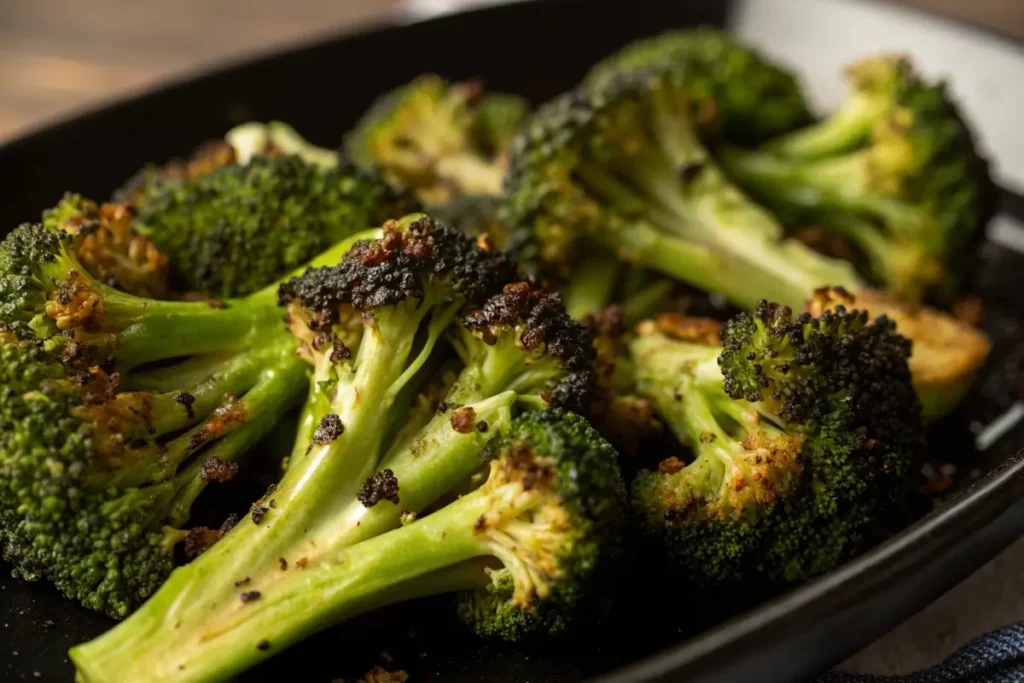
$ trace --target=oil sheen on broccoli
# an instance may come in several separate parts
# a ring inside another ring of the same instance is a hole
[[[665,70],[627,72],[596,87],[572,91],[539,108],[513,144],[506,190],[509,217],[524,251],[549,267],[570,274],[588,245],[596,244],[630,263],[655,270],[677,280],[724,297],[744,309],[751,310],[764,297],[799,310],[823,286],[839,287],[849,292],[867,291],[867,285],[847,261],[827,257],[784,235],[784,227],[766,210],[754,203],[726,178],[701,142],[694,122],[695,108],[688,79]],[[921,387],[922,397],[939,395],[940,401],[926,403],[926,412],[933,416],[959,400],[963,389],[987,357],[988,345],[982,334],[950,319],[950,327],[966,340],[962,346],[970,356],[957,366],[965,372],[946,385]],[[938,376],[927,364],[931,355],[915,353],[911,359],[912,374],[922,382]],[[923,347],[931,343],[928,334],[912,340]],[[884,295],[871,293],[872,301],[884,300]]]
[[[907,363],[910,346],[889,321],[839,306],[815,318],[806,313],[795,316],[785,307],[761,301],[753,314],[742,314],[728,322],[718,339],[718,323],[666,315],[641,327],[641,334],[629,345],[640,395],[652,401],[661,419],[694,454],[691,463],[672,457],[635,478],[631,498],[648,531],[662,542],[687,579],[706,586],[757,578],[786,582],[802,581],[827,571],[883,537],[902,521],[900,510],[907,493],[906,476],[923,442],[922,422]]]

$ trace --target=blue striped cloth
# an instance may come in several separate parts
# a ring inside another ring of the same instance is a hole
[[[979,637],[958,650],[943,663],[932,668],[906,676],[884,676],[862,675],[833,672],[818,678],[815,683],[1024,683],[1024,623],[1006,627]]]

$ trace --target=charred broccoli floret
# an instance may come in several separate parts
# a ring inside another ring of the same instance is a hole
[[[178,384],[166,391],[118,391],[119,375],[73,362],[35,340],[18,340],[6,332],[0,347],[1,382],[0,409],[0,549],[17,576],[29,580],[45,580],[87,607],[122,618],[154,592],[172,570],[174,546],[184,541],[187,548],[198,540],[205,530],[183,531],[192,503],[209,482],[230,479],[238,465],[231,465],[291,406],[299,402],[307,380],[301,361],[294,357],[294,343],[286,336],[248,353],[229,358],[195,384]]]
[[[3,323],[5,400],[0,417],[6,423],[0,443],[0,538],[4,557],[23,578],[47,580],[87,606],[121,618],[155,590],[171,569],[175,545],[183,540],[187,549],[198,550],[217,533],[179,531],[188,520],[191,506],[209,482],[231,477],[237,460],[300,400],[308,384],[308,366],[295,356],[297,342],[282,325],[275,286],[241,299],[221,303],[164,301],[127,294],[93,278],[77,259],[83,234],[65,227],[79,216],[44,223],[20,226],[0,244],[0,319]],[[122,216],[127,208],[108,205],[97,209],[101,220]],[[349,245],[342,243],[320,256],[327,263],[337,262]]]
[[[586,244],[596,243],[626,261],[658,271],[677,280],[723,296],[732,303],[750,311],[764,297],[799,310],[820,286],[837,286],[856,293],[867,287],[848,262],[823,256],[798,241],[784,238],[784,229],[772,215],[748,199],[723,174],[699,140],[693,122],[693,106],[687,81],[670,71],[628,73],[597,88],[576,90],[540,107],[513,145],[506,190],[510,219],[519,235],[529,235],[533,254],[551,268],[571,273]],[[915,377],[931,373],[928,356],[914,354],[910,364]],[[949,330],[973,337],[978,333],[949,319]],[[934,416],[950,404],[928,402],[926,413]],[[974,359],[975,370],[985,359],[984,352]]]
[[[873,280],[913,304],[932,292],[955,292],[972,260],[968,256],[995,208],[995,194],[987,163],[980,155],[970,128],[950,99],[945,82],[929,83],[917,74],[904,56],[882,56],[861,60],[846,69],[854,91],[849,100],[826,120],[767,143],[762,151],[725,149],[720,158],[727,173],[757,198],[781,212],[796,227],[809,224],[841,236],[863,254]]]
[[[328,623],[387,602],[435,592],[480,588],[483,592],[464,600],[460,612],[480,634],[511,638],[563,629],[603,549],[605,521],[576,539],[594,539],[589,551],[570,543],[566,563],[536,544],[557,541],[554,516],[544,521],[544,538],[529,534],[530,513],[514,505],[546,490],[534,448],[571,463],[578,491],[589,491],[586,505],[609,521],[620,491],[614,453],[580,418],[547,407],[586,405],[593,381],[592,345],[587,331],[567,318],[556,297],[516,279],[515,265],[501,253],[484,250],[471,238],[426,217],[411,217],[385,227],[382,238],[358,243],[336,267],[313,269],[279,288],[289,327],[300,340],[299,354],[314,365],[314,377],[298,442],[282,481],[255,506],[252,523],[242,522],[195,562],[179,572],[133,619],[135,624],[75,651],[85,680],[102,680],[123,666],[168,667],[166,675],[175,676],[181,663],[195,677],[231,675],[265,656],[252,644],[253,627],[276,622],[282,629],[260,633],[280,649]],[[445,339],[454,346],[462,365],[433,413],[421,407],[434,405],[436,390],[409,414],[408,423],[396,431],[391,417]],[[290,625],[260,608],[236,611],[234,604],[264,604],[278,614],[298,591],[317,575],[330,585],[347,575],[354,579],[331,606],[320,600]],[[186,639],[172,647],[154,648],[152,663],[137,655],[148,624],[169,624],[180,617],[191,626],[173,631]],[[410,523],[446,495],[472,487],[481,449],[498,457],[486,483],[455,502]],[[228,620],[213,628],[227,637],[214,648],[194,647],[192,636],[207,628],[212,608]],[[492,552],[469,540],[493,535],[511,541],[495,562],[478,560]],[[513,461],[526,467],[520,496],[504,486]],[[521,569],[514,550],[518,537],[531,547],[530,562]],[[582,529],[569,507],[559,507],[557,517],[570,529]],[[512,506],[505,517],[489,505],[497,489]],[[380,577],[381,595],[363,593],[369,575]],[[540,408],[539,417],[511,417],[516,408]],[[280,557],[294,570],[282,573]],[[421,540],[433,549],[420,555]],[[483,446],[495,437],[501,445]]]
[[[109,286],[132,294],[160,299],[170,295],[169,265],[167,256],[158,250],[151,240],[137,232],[133,226],[134,211],[129,204],[98,204],[79,195],[68,192],[57,206],[44,212],[43,223],[52,231],[60,230],[72,236],[71,250],[89,273]]]
[[[795,77],[784,69],[767,61],[763,55],[716,28],[703,27],[698,29],[669,31],[658,36],[633,42],[594,66],[587,77],[587,83],[598,87],[628,72],[656,69],[672,69],[688,80],[692,98],[697,104],[695,117],[698,127],[706,137],[721,137],[734,144],[757,143],[808,124],[811,118],[805,98]]]
[[[717,323],[667,317],[644,325],[631,346],[639,393],[653,402],[661,418],[694,453],[692,463],[670,457],[656,471],[643,471],[633,483],[633,501],[648,531],[663,542],[688,579],[700,584],[720,584],[758,577],[775,581],[801,581],[826,571],[883,537],[899,523],[909,467],[923,444],[922,422],[907,363],[910,345],[884,317],[870,322],[867,313],[838,307],[815,318],[805,313],[794,318],[790,309],[762,301],[754,314],[742,314],[725,325],[719,344]]]
[[[428,73],[381,97],[346,136],[345,149],[350,158],[365,169],[380,169],[386,179],[397,187],[414,189],[427,206],[440,205],[466,194],[499,194],[505,166],[507,145],[528,110],[525,100],[516,96],[501,94],[485,94],[480,82],[449,83],[438,76]]]

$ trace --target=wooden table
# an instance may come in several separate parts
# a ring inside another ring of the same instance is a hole
[[[0,142],[115,95],[131,92],[204,65],[364,22],[399,4],[397,0],[143,0],[0,0]],[[965,641],[985,631],[1024,618],[1024,540],[1014,546],[927,609],[846,662],[842,669],[868,673],[905,673],[935,663]],[[1004,32],[1024,37],[1024,4],[1019,0],[905,0],[906,4],[930,8],[993,26]]]

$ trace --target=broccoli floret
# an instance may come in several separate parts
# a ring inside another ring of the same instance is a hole
[[[995,194],[987,163],[981,156],[968,125],[950,99],[945,84],[925,82],[902,56],[882,56],[859,61],[846,69],[854,91],[848,102],[823,121],[767,143],[762,151],[725,149],[720,157],[727,173],[759,199],[784,214],[795,227],[808,224],[840,235],[865,255],[872,279],[905,300],[915,304],[931,293],[948,294],[961,285],[972,259],[967,258],[995,209]]]
[[[194,550],[205,545],[203,530],[177,531],[188,520],[190,507],[209,482],[230,475],[237,460],[300,400],[308,383],[308,366],[295,356],[297,342],[282,325],[275,286],[247,297],[221,303],[162,301],[120,292],[90,276],[73,253],[77,235],[49,222],[18,227],[0,246],[0,319],[4,324],[4,402],[0,415],[5,424],[0,449],[0,540],[4,557],[25,578],[46,580],[85,605],[121,618],[154,591],[170,570],[177,541]],[[319,257],[326,263],[337,262],[350,245],[343,242]]]
[[[136,227],[170,257],[176,277],[184,287],[215,297],[241,296],[249,294],[283,276],[341,239],[417,208],[410,196],[392,191],[382,180],[349,164],[328,168],[293,156],[256,156],[243,166],[231,162],[205,174],[183,179],[173,178],[147,185],[134,199],[138,213]]]
[[[272,121],[268,123],[252,122],[238,125],[227,132],[223,138],[233,149],[236,162],[241,165],[247,164],[255,157],[297,156],[307,163],[327,168],[333,168],[339,165],[339,159],[336,151],[314,145],[303,138],[295,128],[286,123],[278,121]]]
[[[187,547],[198,532],[177,531],[187,521],[190,505],[211,480],[210,465],[226,466],[214,480],[230,479],[231,466],[302,394],[307,374],[301,362],[293,356],[294,342],[284,334],[260,349],[228,359],[201,381],[164,392],[118,391],[119,376],[66,358],[35,340],[17,340],[7,332],[0,347],[0,549],[17,576],[29,580],[45,580],[87,607],[122,618],[154,592],[172,570],[174,545],[184,540]]]
[[[669,71],[626,73],[599,88],[579,89],[540,107],[513,144],[506,187],[509,220],[519,235],[529,235],[536,258],[552,269],[571,274],[577,257],[592,242],[633,264],[656,270],[679,281],[720,295],[741,308],[752,311],[762,297],[800,310],[818,287],[831,285],[857,293],[868,288],[849,263],[822,255],[793,239],[784,239],[784,229],[771,214],[750,200],[725,177],[698,139],[693,122],[693,105],[686,80]],[[948,322],[948,331],[974,337],[976,333],[937,312],[928,313]],[[910,363],[915,375],[931,373],[926,356],[915,354]],[[950,404],[929,402],[925,412],[934,416]]]
[[[692,463],[672,457],[634,479],[633,500],[647,530],[662,542],[688,579],[707,586],[757,578],[786,582],[801,581],[825,572],[879,539],[902,521],[901,506],[906,496],[906,475],[924,443],[922,422],[907,363],[911,344],[883,317],[870,322],[867,313],[838,307],[816,318],[762,301],[753,314],[740,314],[724,327],[719,344],[717,323],[667,317],[645,324],[629,349],[636,367],[638,391],[654,403],[660,416],[693,453]]]
[[[183,670],[196,679],[228,678],[322,628],[387,604],[431,594],[458,591],[459,615],[480,636],[505,639],[561,633],[587,613],[588,599],[596,595],[619,548],[625,493],[614,450],[580,417],[554,410],[520,416],[481,450],[487,477],[479,487],[441,508],[402,527],[341,549],[311,540],[312,527],[333,521],[332,512],[295,509],[293,493],[279,487],[259,525],[243,522],[194,563],[178,571],[167,585],[127,621],[98,639],[75,648],[71,654],[83,680],[97,682],[144,674],[149,678],[178,677]],[[382,495],[403,494],[405,484],[392,478],[381,483]],[[336,481],[311,480],[306,487],[321,489],[325,503]],[[245,547],[227,552],[232,537],[247,535]]]
[[[386,179],[396,186],[415,190],[423,202],[431,207],[444,204],[459,196],[467,194],[499,194],[505,166],[507,145],[528,109],[525,99],[505,94],[485,94],[480,82],[450,83],[433,74],[426,74],[385,95],[372,105],[345,139],[345,149],[349,157],[365,169],[380,169]]]
[[[91,275],[112,287],[136,295],[160,299],[169,297],[170,289],[168,258],[146,237],[138,233],[133,227],[134,210],[127,204],[98,204],[77,194],[67,193],[57,206],[44,212],[43,223],[53,231],[60,230],[72,236],[72,250],[79,261]]]
[[[736,41],[734,37],[709,26],[696,29],[668,31],[658,36],[633,42],[593,67],[586,80],[589,85],[600,86],[626,72],[655,69],[673,69],[688,80],[693,99],[697,104],[697,123],[705,138],[713,139],[719,135],[732,144],[757,143],[808,124],[811,118],[802,90],[793,74],[768,61],[755,50]]]

